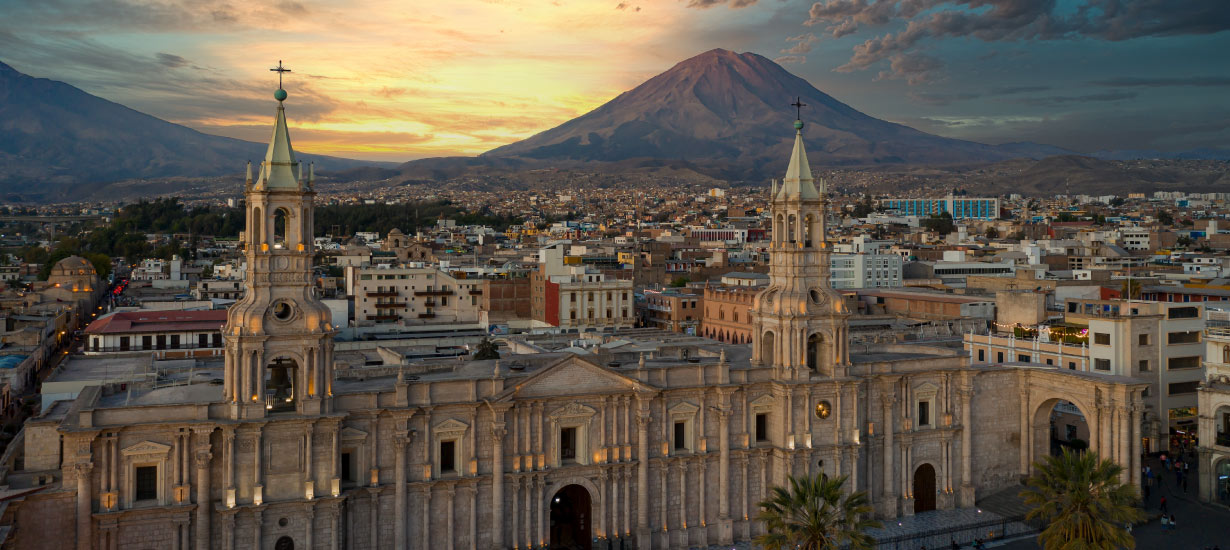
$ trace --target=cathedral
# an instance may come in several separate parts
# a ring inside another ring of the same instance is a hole
[[[214,372],[203,366],[181,383],[88,386],[71,400],[58,401],[26,424],[21,447],[6,455],[3,484],[22,498],[9,506],[17,548],[230,550],[245,549],[446,550],[560,548],[680,548],[742,542],[761,533],[756,504],[790,475],[848,476],[847,487],[867,492],[880,519],[973,505],[978,497],[1019,484],[1035,460],[1050,452],[1049,418],[1056,402],[1072,403],[1088,419],[1091,447],[1123,464],[1133,481],[1139,476],[1141,394],[1146,384],[1030,363],[975,364],[958,349],[899,344],[852,348],[848,334],[850,311],[829,284],[828,191],[808,167],[801,121],[796,121],[793,150],[783,181],[772,184],[770,282],[752,304],[752,344],[729,345],[698,337],[644,339],[602,357],[531,349],[510,339],[500,360],[436,359],[394,365],[334,368],[334,324],[312,288],[314,171],[295,157],[279,87],[272,137],[256,176],[250,165],[245,186],[247,293],[227,312],[223,359]]]

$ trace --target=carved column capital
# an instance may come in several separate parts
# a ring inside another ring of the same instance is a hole
[[[492,428],[491,433],[491,438],[493,442],[502,442],[504,438],[508,435],[508,431],[505,427],[504,422],[500,422],[495,424]]]
[[[197,469],[207,469],[209,466],[213,456],[211,452],[207,451],[199,451],[194,454],[194,462]]]
[[[86,462],[82,463],[78,463],[73,466],[74,471],[78,477],[85,476],[89,476],[94,468],[94,464],[91,462]]]

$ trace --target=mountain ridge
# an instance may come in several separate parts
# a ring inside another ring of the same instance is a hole
[[[167,121],[91,94],[64,82],[27,75],[0,61],[0,192],[37,196],[44,199],[67,198],[86,186],[107,185],[124,180],[189,176],[206,178],[240,173],[246,160],[259,161],[264,155],[265,144],[208,134]],[[312,154],[300,154],[301,160],[318,161],[322,170],[334,170],[381,164]]]

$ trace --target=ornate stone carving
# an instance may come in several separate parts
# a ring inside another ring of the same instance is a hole
[[[197,469],[205,469],[209,467],[213,454],[207,451],[205,452],[197,452],[194,456],[194,463]]]

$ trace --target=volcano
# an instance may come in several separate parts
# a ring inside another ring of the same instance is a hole
[[[756,54],[716,49],[692,57],[584,115],[526,139],[486,152],[485,157],[517,157],[529,159],[609,162],[640,158],[702,160],[756,167],[773,162],[776,169],[790,152],[796,110],[788,105],[799,97],[806,106],[802,111],[809,158],[813,166],[986,162],[1033,155],[1033,147],[997,146],[941,137],[869,116],[833,98],[771,60]]]

